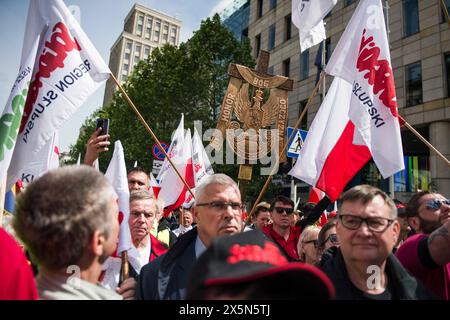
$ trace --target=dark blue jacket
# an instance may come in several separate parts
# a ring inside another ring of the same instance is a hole
[[[179,237],[177,241],[169,251],[143,267],[138,278],[136,290],[136,299],[141,300],[180,300],[185,298],[186,293],[187,279],[190,271],[196,259],[195,250],[195,243],[197,235],[197,227]]]
[[[385,272],[393,290],[392,295],[392,300],[409,300],[436,299],[437,297],[424,287],[422,283],[410,275],[393,254],[390,254],[386,261]],[[336,300],[353,300],[358,298],[353,293],[351,282],[349,278],[344,260],[340,249],[327,251],[327,257],[321,261],[319,266],[322,270],[331,280],[336,290]]]

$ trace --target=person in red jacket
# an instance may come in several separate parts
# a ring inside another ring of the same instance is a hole
[[[0,227],[0,300],[37,300],[38,296],[35,280],[33,276],[33,273],[24,253],[13,238]]]
[[[297,249],[297,245],[301,231],[301,227],[294,227],[291,225],[289,216],[293,214],[294,210],[294,202],[290,199],[284,196],[278,196],[271,202],[270,212],[270,216],[273,223],[263,228],[263,232],[270,238],[274,240],[282,250],[286,254],[290,261],[295,261],[299,260]]]

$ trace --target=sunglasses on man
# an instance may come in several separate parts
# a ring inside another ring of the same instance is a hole
[[[295,211],[293,210],[295,209],[291,208],[276,207],[274,208],[275,210],[278,214],[282,214],[284,212],[288,215],[292,214]]]
[[[333,244],[337,245],[339,244],[339,240],[338,239],[337,234],[331,234],[325,239],[324,243],[327,243],[325,242],[329,241]]]
[[[436,198],[426,202],[426,208],[430,210],[436,210],[440,209],[443,204],[450,206],[450,200],[448,199],[440,199]]]

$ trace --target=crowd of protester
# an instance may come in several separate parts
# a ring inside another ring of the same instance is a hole
[[[0,299],[142,299],[146,300],[217,299],[290,299],[387,300],[450,299],[450,201],[440,193],[432,191],[419,191],[406,203],[396,202],[380,189],[367,185],[356,186],[344,192],[339,199],[336,216],[329,215],[327,223],[321,223],[323,212],[313,204],[304,204],[298,211],[291,199],[279,195],[258,204],[253,215],[243,220],[245,206],[238,187],[234,180],[223,174],[209,175],[196,189],[196,201],[184,204],[169,215],[164,217],[164,203],[151,192],[148,175],[141,168],[132,168],[127,175],[130,194],[130,212],[128,222],[132,243],[126,263],[116,252],[119,230],[118,196],[103,174],[88,165],[63,167],[49,172],[33,182],[18,196],[13,221],[14,237],[0,228]],[[96,159],[99,151],[88,145],[87,164]],[[128,277],[122,278],[126,267]]]

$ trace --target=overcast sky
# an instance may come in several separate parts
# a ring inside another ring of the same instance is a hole
[[[136,1],[128,0],[65,0],[66,5],[78,11],[82,27],[107,64],[109,63],[110,48],[123,30],[124,19]],[[0,110],[3,110],[12,86],[18,71],[28,8],[30,0],[0,0],[0,41],[1,45],[0,56],[1,65],[0,70]],[[184,42],[191,36],[193,31],[198,29],[202,20],[216,12],[219,12],[235,0],[139,0],[138,3],[176,17],[182,21],[180,41]],[[66,122],[60,132],[60,151],[68,151],[70,145],[75,143],[81,126],[89,115],[95,110],[102,105],[104,93],[104,86],[101,86],[79,109],[70,120]]]

